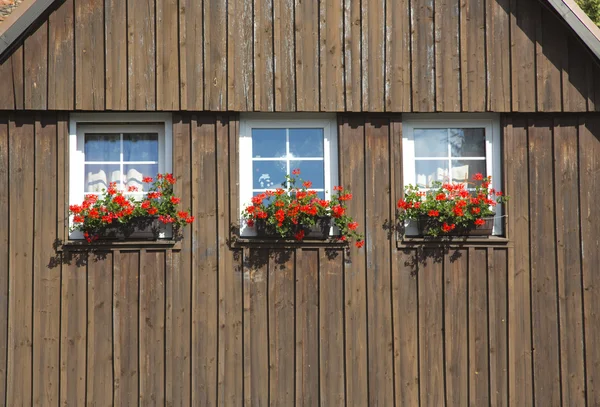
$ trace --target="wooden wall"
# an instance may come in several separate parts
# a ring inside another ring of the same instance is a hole
[[[60,0],[9,53],[0,58],[0,110],[244,111],[480,112],[579,112],[600,110],[600,68],[597,61],[558,16],[541,0],[337,0],[316,2],[304,0],[231,0],[227,1],[165,0]]]
[[[0,310],[0,356],[0,405],[128,405],[316,405],[544,405],[596,406],[600,403],[599,289],[600,237],[595,199],[600,193],[600,115],[510,115],[503,118],[506,192],[512,196],[508,206],[507,241],[457,245],[446,252],[433,245],[409,245],[397,240],[388,227],[401,189],[401,116],[352,115],[339,117],[340,175],[355,196],[350,209],[366,233],[366,248],[346,251],[321,245],[265,247],[239,244],[230,250],[229,227],[237,208],[237,116],[182,114],[174,115],[174,149],[178,192],[197,218],[178,246],[118,244],[91,252],[55,252],[55,240],[64,237],[67,117],[59,113],[11,114],[0,114],[0,178]]]

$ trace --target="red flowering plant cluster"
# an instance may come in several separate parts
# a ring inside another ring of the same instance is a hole
[[[177,208],[181,198],[174,196],[173,187],[176,181],[172,174],[158,174],[156,178],[148,177],[143,178],[144,183],[151,184],[147,193],[140,198],[136,199],[137,186],[130,186],[126,191],[118,190],[115,182],[110,183],[108,188],[101,195],[91,194],[86,195],[81,205],[70,205],[69,214],[73,216],[71,231],[81,231],[88,242],[92,242],[103,236],[108,230],[128,236],[137,228],[144,228],[151,224],[156,218],[160,223],[173,225],[173,231],[174,235],[178,233],[181,227],[194,222],[194,217],[189,215],[189,211],[182,211]]]
[[[301,242],[307,235],[307,228],[313,227],[323,220],[332,220],[339,230],[340,234],[335,238],[340,241],[347,242],[354,241],[356,246],[360,248],[364,246],[364,236],[357,231],[358,225],[347,213],[346,202],[352,199],[352,193],[340,186],[334,186],[335,193],[330,200],[320,199],[317,192],[312,189],[312,181],[305,181],[298,177],[300,173],[300,169],[294,169],[291,175],[286,175],[285,187],[267,191],[252,197],[252,203],[244,208],[242,216],[249,227],[265,225],[267,229],[285,239],[293,238]]]
[[[498,204],[504,202],[509,198],[501,192],[491,188],[491,176],[485,177],[480,173],[473,175],[473,182],[451,183],[433,182],[432,187],[425,192],[421,191],[418,186],[409,185],[405,187],[405,197],[397,202],[398,212],[397,218],[404,224],[409,220],[424,221],[426,225],[425,234],[435,237],[468,230],[486,224],[486,220],[492,219],[495,215],[494,207]]]

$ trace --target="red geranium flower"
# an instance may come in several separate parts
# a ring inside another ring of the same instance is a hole
[[[305,234],[304,230],[301,229],[294,235],[295,239],[300,241],[301,240],[304,238]]]
[[[476,224],[474,225],[483,225],[485,224],[485,220],[483,219],[476,219],[474,223]]]

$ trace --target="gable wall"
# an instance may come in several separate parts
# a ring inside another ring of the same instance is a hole
[[[511,112],[600,110],[600,67],[563,21],[537,1],[497,0],[337,0],[324,2],[281,0],[242,0],[218,1],[174,0],[65,0],[32,30],[6,60],[0,62],[0,110],[51,110],[214,111],[364,111],[379,112],[484,111]]]

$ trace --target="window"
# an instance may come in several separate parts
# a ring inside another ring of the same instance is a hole
[[[462,115],[412,114],[403,116],[403,167],[404,185],[412,184],[426,189],[435,181],[458,183],[467,180],[471,180],[474,174],[492,175],[492,188],[502,190],[500,151],[501,153],[499,120],[497,115]],[[500,205],[496,207],[493,235],[502,234],[502,209]],[[415,234],[416,230],[410,227],[406,230],[407,235]]]
[[[170,115],[120,114],[105,115],[101,114],[75,114],[71,116],[69,146],[70,156],[69,179],[69,204],[81,203],[86,194],[101,193],[112,182],[116,182],[118,189],[127,190],[128,187],[138,187],[138,196],[149,186],[141,181],[144,176],[155,177],[157,173],[172,172],[171,132],[172,124]],[[76,239],[82,237],[73,232],[70,237]]]
[[[337,184],[337,136],[335,115],[307,115],[249,114],[241,116],[240,141],[239,145],[240,159],[240,211],[250,202],[251,197],[267,190],[273,190],[281,186],[285,179],[285,174],[290,174],[295,169],[300,169],[302,179],[312,181],[313,187],[322,199],[329,199],[333,186]],[[250,236],[254,235],[254,230],[241,223],[241,235]]]

